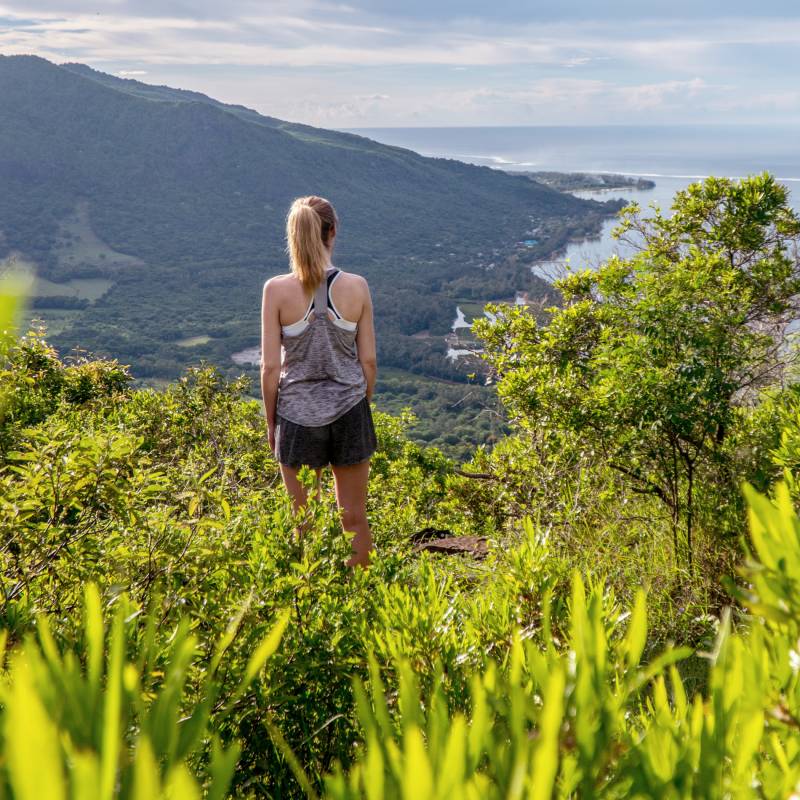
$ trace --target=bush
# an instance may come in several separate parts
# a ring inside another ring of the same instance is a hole
[[[591,453],[593,463],[615,470],[632,490],[655,498],[669,516],[674,556],[692,571],[699,533],[712,537],[739,534],[738,480],[748,479],[750,463],[731,460],[730,439],[735,439],[743,410],[757,403],[759,390],[782,381],[786,362],[786,332],[797,315],[797,296],[800,289],[800,261],[791,255],[800,240],[800,218],[789,205],[787,189],[767,173],[736,181],[711,177],[676,193],[669,218],[658,212],[644,219],[635,205],[625,210],[615,235],[634,237],[639,246],[630,258],[612,257],[598,269],[572,273],[555,283],[565,303],[552,309],[545,327],[526,308],[496,309],[497,320],[476,322],[476,330],[487,346],[486,357],[499,376],[498,391],[521,429],[559,436],[561,442]],[[731,508],[734,513],[720,514],[720,505]],[[697,527],[712,518],[705,530]]]
[[[282,620],[249,658],[246,672],[231,696],[221,697],[218,673],[228,648],[239,631],[235,619],[206,668],[194,702],[186,697],[198,645],[185,623],[179,623],[163,650],[156,642],[157,610],[143,617],[124,595],[114,598],[113,620],[106,641],[100,594],[91,583],[86,590],[82,641],[60,653],[47,617],[37,618],[37,638],[30,637],[11,656],[10,666],[0,686],[0,726],[3,757],[0,766],[0,785],[3,797],[33,800],[68,797],[83,800],[105,797],[199,799],[201,785],[210,799],[225,797],[241,750],[236,743],[224,748],[216,735],[209,742],[212,713],[216,724],[233,710],[278,644],[287,619]]]
[[[735,408],[736,425],[725,441],[726,481],[745,471],[766,491],[782,468],[788,478],[773,502],[748,489],[751,523],[741,586],[719,583],[741,545],[695,550],[694,573],[676,563],[658,498],[640,494],[578,437],[555,427],[520,428],[490,453],[480,449],[462,471],[438,450],[408,441],[412,417],[375,414],[379,448],[373,459],[368,511],[378,549],[370,570],[350,574],[343,565],[349,553],[326,473],[321,495],[294,517],[268,445],[260,405],[247,398],[247,380],[226,381],[213,367],[196,367],[161,392],[131,389],[124,369],[110,362],[63,363],[40,336],[3,344],[2,431],[6,445],[0,465],[0,616],[11,667],[0,686],[0,797],[108,797],[334,797],[694,797],[788,796],[800,781],[797,641],[800,637],[800,524],[792,509],[798,450],[796,390],[770,390],[751,408]],[[425,526],[483,538],[488,552],[483,560],[418,553],[409,537]],[[739,499],[714,514],[715,487],[702,487],[708,523],[738,519]],[[109,607],[110,634],[104,632],[102,605]],[[261,678],[259,666],[270,652],[270,671]]]
[[[429,688],[421,694],[418,668],[398,653],[396,690],[387,691],[376,663],[372,662],[370,684],[357,683],[357,696],[365,743],[356,765],[347,773],[341,769],[326,782],[330,796],[339,800],[350,798],[533,797],[784,797],[795,791],[800,777],[800,746],[797,642],[800,625],[800,523],[785,487],[779,487],[775,504],[750,490],[751,532],[757,557],[742,571],[747,586],[737,592],[752,614],[743,633],[731,633],[731,613],[723,615],[713,650],[706,654],[710,670],[708,695],[688,698],[676,665],[692,652],[686,648],[670,649],[644,663],[639,663],[646,645],[646,597],[640,591],[630,614],[618,612],[599,585],[586,594],[581,577],[573,576],[568,640],[563,651],[544,618],[545,649],[517,637],[506,661],[491,664],[471,675],[469,704],[465,710],[453,710],[441,669],[421,671],[423,676],[436,675]]]

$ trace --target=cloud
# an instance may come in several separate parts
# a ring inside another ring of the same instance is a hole
[[[313,119],[315,124],[345,128],[356,127],[406,126],[410,124],[451,126],[483,124],[499,125],[616,123],[635,120],[674,122],[677,116],[686,117],[694,108],[713,109],[721,97],[727,103],[727,88],[714,86],[699,78],[682,81],[668,81],[620,86],[611,81],[587,78],[562,77],[536,80],[519,89],[505,89],[484,85],[456,90],[429,89],[422,94],[412,85],[384,100],[381,95],[336,95],[333,85],[307,87],[277,114],[292,119]]]
[[[561,62],[561,66],[568,68],[582,67],[592,65],[596,65],[600,62],[612,60],[610,56],[576,56],[566,60],[566,61]]]
[[[721,18],[699,30],[695,21],[677,18],[656,21],[633,18],[624,26],[611,19],[597,20],[525,22],[509,27],[496,19],[455,18],[442,25],[424,20],[358,14],[352,6],[299,0],[295,3],[272,2],[265,6],[246,0],[232,0],[223,7],[201,0],[189,16],[175,0],[164,3],[119,1],[98,14],[95,3],[73,2],[73,13],[64,14],[64,4],[39,0],[0,0],[0,14],[6,21],[0,29],[0,49],[33,52],[53,58],[79,58],[94,64],[122,59],[144,63],[205,63],[304,67],[342,65],[355,66],[429,64],[484,66],[510,64],[540,64],[572,69],[613,59],[625,59],[664,68],[686,65],[722,45],[756,43],[800,43],[800,19]]]
[[[746,105],[770,114],[797,113],[793,77],[800,38],[800,15],[786,3],[773,3],[771,14],[739,1],[700,3],[685,0],[642,6],[630,0],[600,6],[585,0],[563,0],[559,7],[501,0],[488,5],[477,0],[408,1],[403,3],[320,0],[192,0],[113,0],[0,0],[0,53],[34,53],[58,62],[80,61],[125,77],[141,77],[203,91],[277,115],[327,125],[396,124],[522,124],[532,119],[596,121],[627,121],[638,113],[673,115],[685,120],[703,118],[715,113],[737,116]]]
[[[617,95],[622,104],[632,111],[644,111],[659,110],[663,112],[676,107],[680,108],[687,103],[693,103],[704,94],[710,94],[712,90],[702,78],[694,78],[687,81],[671,81],[622,87],[615,87],[612,93]]]
[[[766,3],[755,4],[748,0],[653,0],[645,4],[635,0],[618,0],[602,3],[591,0],[561,0],[557,3],[533,3],[528,0],[494,0],[490,3],[480,0],[405,0],[401,3],[391,0],[356,0],[352,4],[363,14],[379,14],[398,19],[423,19],[439,22],[455,19],[471,19],[495,21],[506,23],[534,22],[538,24],[565,20],[572,24],[587,20],[608,21],[615,25],[635,23],[641,20],[660,20],[682,18],[696,23],[716,19],[725,15],[749,17],[784,17],[793,15],[797,9],[796,0],[770,0]]]
[[[535,80],[522,89],[508,90],[484,86],[446,93],[438,92],[415,109],[423,116],[433,111],[449,117],[452,125],[467,124],[476,119],[491,120],[491,124],[506,125],[533,124],[606,124],[645,118],[649,122],[659,120],[673,123],[676,112],[684,116],[696,107],[713,108],[719,98],[720,89],[699,78],[682,81],[668,81],[620,86],[610,81],[587,78],[583,79],[566,77]],[[402,100],[397,100],[398,117],[406,113]],[[724,86],[721,96],[726,97]]]

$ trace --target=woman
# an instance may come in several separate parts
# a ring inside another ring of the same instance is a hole
[[[295,511],[305,505],[308,495],[296,476],[303,465],[316,470],[318,484],[322,467],[331,464],[344,530],[353,532],[351,567],[368,565],[372,542],[366,515],[366,496],[370,458],[377,446],[369,403],[373,393],[376,375],[376,356],[371,297],[364,278],[337,269],[330,264],[339,220],[331,204],[323,198],[312,196],[295,199],[287,218],[287,245],[292,273],[271,278],[264,285],[262,307],[262,341],[261,386],[268,426],[270,446],[279,461],[284,483],[292,498]]]

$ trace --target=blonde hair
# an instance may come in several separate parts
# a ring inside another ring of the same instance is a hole
[[[287,247],[292,271],[304,287],[314,290],[322,282],[330,256],[330,242],[338,221],[335,211],[329,201],[317,196],[298,197],[292,204],[287,217],[286,227]]]

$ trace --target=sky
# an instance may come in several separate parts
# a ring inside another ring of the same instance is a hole
[[[226,102],[239,103],[279,118],[332,128],[431,126],[655,124],[742,123],[800,125],[800,4],[795,0],[755,3],[750,0],[648,2],[573,0],[546,3],[535,0],[330,0],[93,0],[0,0],[0,54],[36,54],[58,63],[77,61],[122,77],[200,91]]]

